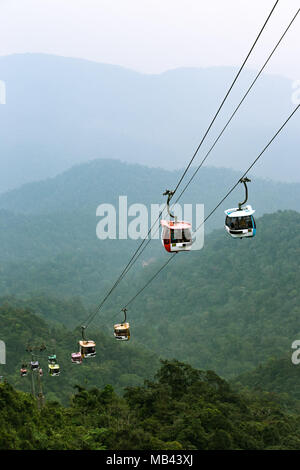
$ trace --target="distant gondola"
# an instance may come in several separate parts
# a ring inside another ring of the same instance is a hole
[[[253,215],[255,211],[251,206],[252,205],[242,206],[247,202],[248,196],[248,191],[246,183],[252,181],[247,178],[243,178],[239,181],[244,184],[245,188],[245,200],[241,203],[238,204],[239,208],[234,208],[228,209],[224,211],[226,215],[225,224],[225,228],[227,232],[231,237],[235,238],[239,238],[254,237],[256,233],[256,224]]]
[[[37,361],[32,361],[30,364],[31,370],[34,371],[39,369],[39,362]]]
[[[48,358],[48,363],[51,364],[55,364],[57,360],[56,356],[54,353],[53,355],[49,355]]]
[[[95,357],[96,355],[96,343],[92,340],[86,340],[84,333],[84,331],[86,327],[82,326],[82,340],[79,341],[79,348],[82,358],[88,358]]]
[[[129,322],[126,321],[127,309],[125,308],[121,310],[124,312],[124,319],[123,323],[115,324],[114,327],[114,336],[117,340],[124,341],[128,341],[130,338],[130,326]]]
[[[60,374],[60,366],[58,364],[54,364],[50,363],[52,364],[48,364],[49,375],[52,376],[59,376]]]
[[[71,360],[73,364],[81,364],[82,362],[82,357],[81,352],[76,352],[71,354]]]
[[[80,340],[79,343],[80,351],[82,358],[87,358],[94,357],[96,356],[96,352],[95,347],[96,345],[94,341],[90,340]]]
[[[20,370],[20,373],[21,377],[24,377],[28,375],[28,373],[27,366],[23,364]]]

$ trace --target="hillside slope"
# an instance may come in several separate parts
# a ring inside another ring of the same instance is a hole
[[[300,215],[292,211],[280,211],[257,219],[257,236],[252,240],[233,240],[223,230],[215,231],[206,237],[205,246],[200,252],[180,253],[138,298],[130,306],[128,313],[132,334],[132,341],[142,343],[162,357],[187,361],[197,367],[214,370],[223,377],[232,377],[253,369],[270,358],[278,358],[290,353],[292,342],[300,337],[299,312],[299,283]],[[109,333],[113,320],[121,319],[120,310],[145,284],[164,263],[168,255],[161,252],[161,259],[130,273],[119,285],[94,321],[93,331],[101,330]],[[67,316],[62,311],[61,320],[71,326],[77,325],[80,318]],[[110,284],[107,280],[105,291],[88,292],[91,283],[87,283],[86,296],[98,294],[98,301],[102,299]],[[71,274],[75,266],[69,264],[68,269]],[[72,276],[69,281],[72,287]],[[80,263],[76,269],[80,270]]]
[[[38,295],[42,293],[50,296],[67,298],[78,296],[85,302],[96,303],[101,293],[108,289],[125,266],[141,240],[99,240],[96,235],[96,228],[100,218],[96,216],[96,210],[99,204],[108,203],[115,207],[117,223],[120,213],[118,196],[126,195],[128,199],[128,208],[135,203],[141,203],[147,205],[149,228],[150,225],[151,204],[164,204],[164,199],[162,194],[167,187],[173,188],[181,173],[144,167],[139,165],[131,165],[109,160],[96,160],[90,163],[78,166],[55,178],[27,185],[0,196],[0,295]],[[181,202],[193,205],[193,226],[196,227],[195,212],[195,204],[204,204],[205,216],[217,204],[227,191],[239,178],[240,174],[232,171],[209,168],[203,168],[186,192]],[[256,217],[281,209],[299,209],[300,197],[300,184],[282,184],[258,179],[254,179],[249,186],[249,201],[256,209]],[[224,208],[236,206],[243,196],[243,188],[239,187],[214,214],[205,225],[206,236],[215,228],[223,227],[224,222]],[[140,272],[145,264],[159,259],[162,254],[160,240],[153,240],[132,270]],[[128,216],[128,223],[133,220],[134,216]]]
[[[213,369],[222,376],[233,377],[253,368],[272,357],[278,358],[289,351],[292,341],[299,336],[299,240],[300,214],[294,211],[279,211],[257,218],[257,236],[251,240],[232,240],[223,229],[206,233],[205,246],[201,251],[178,255],[142,295],[130,306],[129,317],[132,324],[133,337],[161,356],[187,361],[196,367]],[[78,298],[88,308],[97,305],[108,291],[138,245],[138,240],[97,240],[95,233],[97,220],[93,206],[97,199],[97,190],[88,190],[88,181],[92,189],[99,177],[99,194],[106,194],[105,202],[116,196],[119,175],[122,190],[129,187],[131,196],[129,203],[138,202],[133,199],[141,190],[132,181],[144,181],[144,188],[162,184],[155,176],[161,174],[152,168],[149,172],[143,167],[97,161],[77,168],[45,183],[47,190],[43,191],[43,182],[28,186],[5,196],[7,205],[17,208],[22,195],[28,203],[28,213],[17,216],[3,212],[1,239],[0,292],[3,297],[11,295],[26,299],[42,297],[68,299]],[[95,327],[110,332],[112,321],[124,305],[162,265],[167,258],[159,240],[154,240],[111,296],[100,316],[95,317]],[[257,217],[268,206],[284,205],[294,196],[294,206],[298,205],[298,185],[293,185],[294,193],[289,191],[291,186],[253,180],[251,184],[250,201],[257,209]],[[223,193],[224,183],[221,177],[232,179],[236,174],[219,170],[206,169],[201,178],[204,185],[194,186],[195,202],[198,190],[207,197],[217,190]],[[63,311],[55,318],[72,328],[78,325],[79,316],[64,315]],[[72,193],[75,197],[77,211],[67,213],[63,209],[63,200],[70,209],[72,205]],[[224,222],[223,206],[213,219],[221,228]],[[233,198],[226,202],[226,207],[240,199],[241,191],[236,191]],[[152,201],[146,190],[145,202]],[[113,167],[117,178],[112,179]],[[172,173],[165,172],[171,180]],[[110,189],[112,181],[116,185]],[[259,193],[260,203],[256,199]]]
[[[285,400],[290,401],[293,406],[300,410],[300,387],[299,364],[293,364],[292,359],[293,350],[291,349],[290,353],[278,359],[270,359],[268,362],[260,364],[255,370],[244,373],[235,378],[232,383],[240,389],[244,389],[256,391],[266,391],[274,394],[281,395],[281,401]]]
[[[8,384],[0,384],[0,450],[12,450],[18,449],[68,450],[72,449],[83,450],[171,450],[179,452],[183,450],[264,450],[298,450],[300,445],[299,434],[299,417],[287,414],[268,394],[250,394],[246,396],[232,391],[228,384],[211,371],[196,370],[187,364],[176,361],[163,361],[154,381],[147,381],[142,387],[128,387],[123,398],[117,395],[111,386],[107,385],[101,390],[94,388],[87,390],[80,386],[72,398],[71,406],[65,409],[57,403],[49,402],[39,413],[34,402],[28,394],[17,392]]]
[[[300,337],[300,326],[299,322],[300,306],[299,290],[300,280],[299,264],[300,254],[300,214],[290,211],[267,215],[257,220],[257,236],[252,240],[233,240],[222,231],[217,231],[207,237],[204,249],[198,252],[178,254],[175,258],[160,275],[134,302],[130,307],[130,314],[137,334],[144,342],[165,357],[175,357],[180,360],[185,360],[198,367],[212,369],[221,375],[226,377],[240,374],[273,357],[278,358],[290,351],[292,342]],[[140,288],[163,263],[162,259],[156,266],[148,266],[142,281],[137,277],[131,291],[127,293],[123,303],[128,302],[132,294]]]
[[[159,168],[150,168],[144,165],[124,163],[118,160],[98,159],[87,163],[75,166],[69,170],[55,177],[33,183],[29,183],[18,188],[0,195],[0,209],[17,214],[28,215],[42,215],[72,213],[78,212],[94,215],[99,204],[108,203],[118,206],[119,196],[127,196],[129,205],[134,203],[153,204],[161,204],[166,201],[162,194],[166,188],[174,189],[183,173],[183,168],[179,170],[167,170]],[[180,199],[180,203],[204,204],[206,213],[218,203],[232,186],[240,179],[243,173],[223,168],[204,167],[198,173],[184,194]],[[298,210],[300,202],[300,184],[287,184],[254,177],[249,185],[249,201],[257,210],[259,216],[267,212],[273,212],[280,209],[289,209]],[[227,199],[225,205],[230,207],[242,198],[244,194],[243,189],[239,187]],[[178,190],[177,197],[193,172],[194,166]],[[247,160],[243,159],[244,163],[243,170],[247,168]],[[221,208],[219,214],[223,213]]]
[[[127,344],[119,344],[113,337],[113,324],[110,325],[110,334],[104,332],[99,329],[91,331],[92,339],[96,342],[97,356],[79,365],[71,364],[71,353],[78,350],[78,341],[81,337],[81,332],[79,328],[75,331],[71,331],[60,325],[47,324],[41,316],[34,315],[29,308],[19,307],[12,301],[1,301],[0,311],[1,333],[1,339],[6,345],[6,365],[0,365],[0,374],[19,390],[30,392],[31,388],[30,376],[21,377],[19,372],[23,361],[29,365],[32,356],[25,351],[28,345],[35,347],[45,344],[47,349],[42,353],[37,352],[37,357],[44,371],[43,382],[43,388],[46,399],[55,400],[68,404],[75,385],[104,387],[106,384],[110,384],[120,391],[126,386],[141,384],[146,377],[150,379],[153,375],[158,365],[158,360],[157,356],[136,342]],[[61,375],[57,377],[48,377],[48,354],[56,354],[61,370]],[[66,303],[64,307],[65,315],[71,315],[73,306]],[[39,309],[47,310],[47,298]],[[81,320],[85,318],[87,312],[81,311]],[[48,310],[53,308],[49,301]]]

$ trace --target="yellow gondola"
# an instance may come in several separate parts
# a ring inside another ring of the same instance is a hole
[[[86,340],[85,336],[84,335],[84,331],[86,327],[82,326],[82,340],[79,341],[79,350],[81,354],[82,358],[86,358],[95,357],[96,355],[96,343],[92,340]]]
[[[118,340],[124,341],[128,341],[130,338],[130,326],[129,322],[126,321],[126,317],[127,309],[125,308],[121,310],[123,311],[125,316],[124,321],[123,323],[119,323],[114,325],[114,337]]]
[[[48,364],[49,375],[52,376],[59,376],[60,374],[60,366],[57,364]]]

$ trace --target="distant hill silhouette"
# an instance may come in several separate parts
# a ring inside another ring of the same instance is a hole
[[[218,67],[203,69],[176,69],[157,75],[145,75],[120,67],[77,59],[38,54],[18,54],[0,58],[0,79],[6,83],[6,104],[0,106],[0,153],[1,157],[0,192],[16,187],[24,183],[56,175],[76,164],[99,158],[119,159],[123,161],[171,169],[184,167],[190,159],[231,82],[236,72],[233,68]],[[265,74],[258,82],[224,136],[209,158],[209,165],[236,168],[246,168],[283,122],[293,107],[291,82],[287,79]],[[254,174],[277,180],[290,181],[300,181],[300,165],[298,156],[300,116],[296,115],[255,169]],[[216,132],[220,130],[254,76],[255,72],[245,70],[222,112],[214,130],[201,150],[198,161],[208,148]]]

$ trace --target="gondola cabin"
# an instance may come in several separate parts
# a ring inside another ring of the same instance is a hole
[[[114,337],[118,340],[124,341],[128,341],[130,338],[130,326],[128,322],[124,322],[126,323],[115,324],[114,327]]]
[[[55,364],[57,360],[55,353],[54,355],[52,355],[48,356],[48,363],[51,364]]]
[[[82,358],[87,358],[94,357],[96,356],[96,352],[95,348],[96,344],[94,341],[89,340],[80,340],[79,343],[80,351]]]
[[[187,222],[181,221],[177,222],[169,220],[161,220],[162,232],[161,237],[162,243],[164,247],[167,252],[171,252],[190,251],[192,244],[192,233],[191,224]]]
[[[52,376],[59,376],[60,374],[60,366],[57,364],[48,364],[49,375]]]
[[[32,361],[30,364],[31,370],[34,371],[39,369],[39,362],[37,361]]]
[[[256,224],[253,215],[255,211],[250,205],[240,208],[235,208],[229,209],[225,211],[226,216],[225,223],[225,228],[227,232],[231,237],[235,238],[239,238],[254,237],[256,233]]]
[[[23,377],[27,376],[28,372],[27,368],[23,368],[23,366],[20,370],[20,374],[22,378]]]
[[[82,359],[81,352],[76,352],[71,354],[71,362],[74,364],[80,364],[82,363]]]

